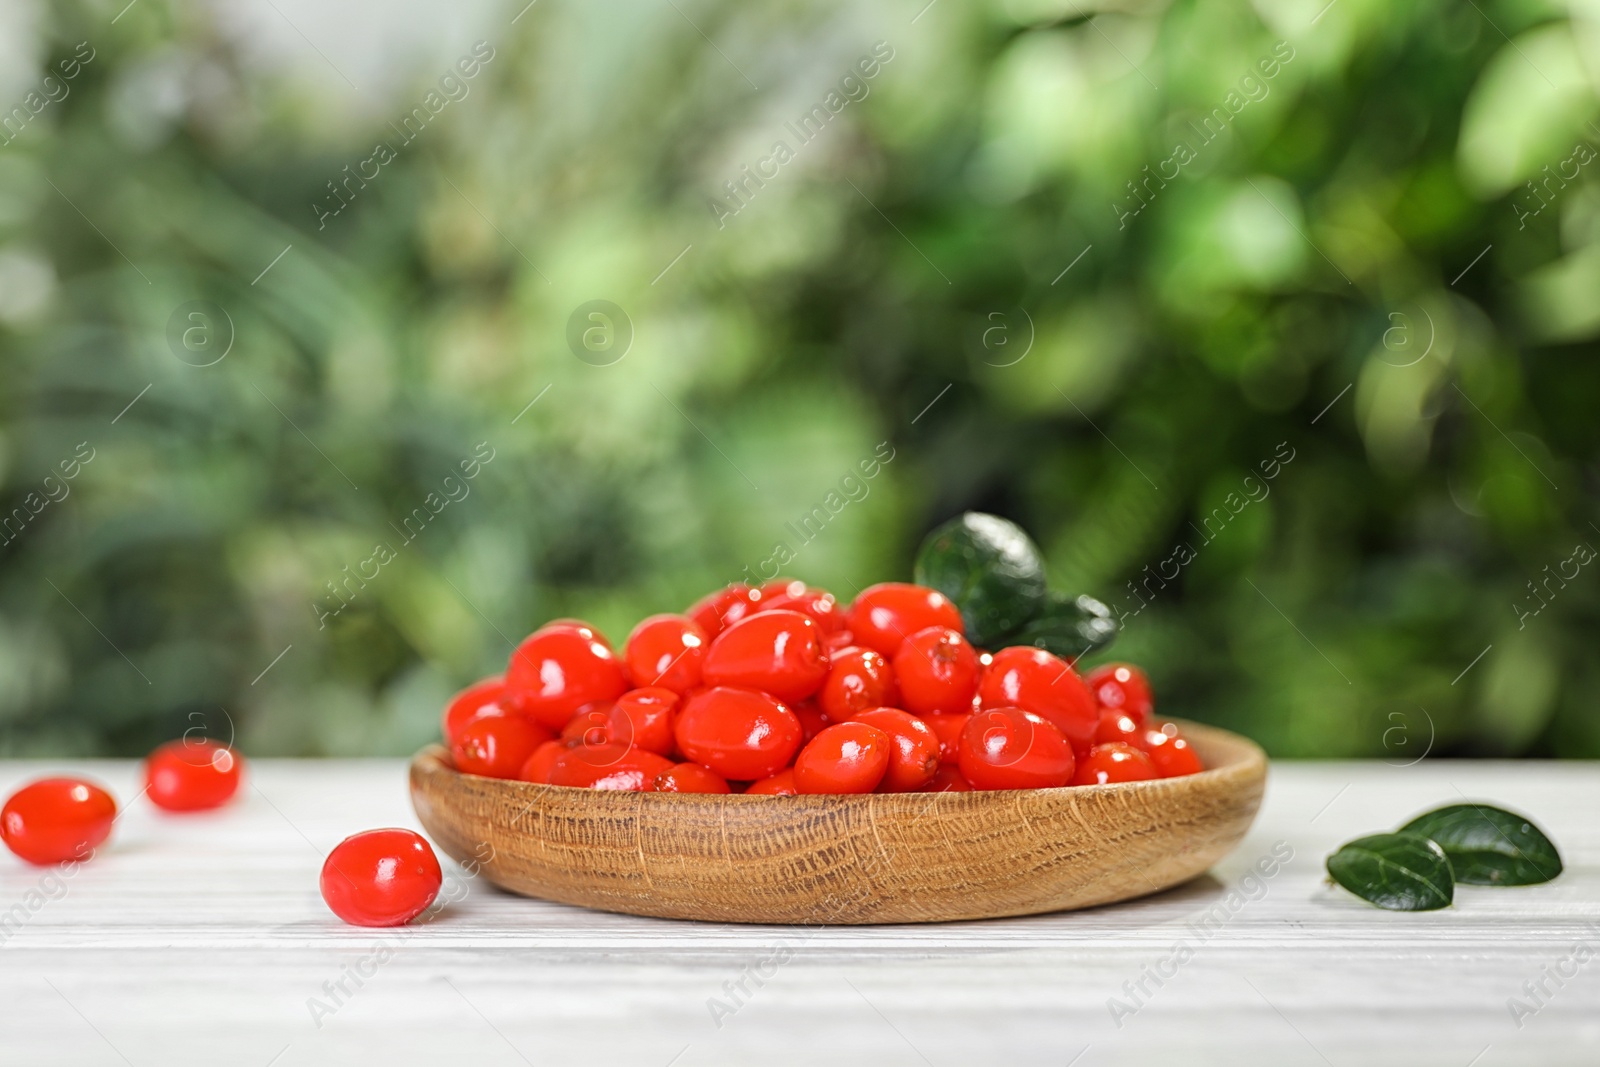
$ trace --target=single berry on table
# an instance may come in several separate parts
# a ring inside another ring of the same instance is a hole
[[[146,759],[144,767],[145,792],[156,806],[174,812],[198,811],[220,807],[235,795],[241,782],[243,759],[230,746],[206,739],[181,738],[158,747]]]
[[[388,828],[365,831],[346,838],[330,852],[321,870],[320,889],[324,900],[337,917],[354,926],[380,927],[403,925],[418,916],[434,902],[442,883],[442,871],[430,844],[418,834],[408,829]]]
[[[0,837],[11,851],[30,864],[45,865],[88,859],[91,853],[108,838],[117,815],[116,802],[109,792],[95,783],[79,778],[57,777],[37,780],[24,786],[11,796],[0,811]]]

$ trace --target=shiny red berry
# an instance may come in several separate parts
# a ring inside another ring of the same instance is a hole
[[[726,686],[764,691],[783,701],[800,701],[816,693],[829,673],[829,661],[821,646],[817,624],[807,616],[792,611],[774,611],[754,614],[728,627],[713,641],[703,665],[703,679],[708,686]]]
[[[793,769],[786,769],[774,775],[754,782],[745,790],[745,795],[768,795],[791,796],[798,794]]]
[[[752,613],[765,597],[763,590],[738,583],[703,597],[684,613],[699,626],[708,639],[714,639],[722,630]]]
[[[375,927],[403,925],[418,916],[434,902],[442,883],[442,870],[430,845],[418,834],[405,828],[374,829],[348,837],[333,849],[323,865],[320,878],[321,895],[332,911],[347,924]]]
[[[929,627],[907,637],[893,657],[894,674],[899,686],[901,700],[899,706],[918,715],[959,713],[969,710],[980,679],[980,665],[977,653],[959,631],[944,627]]]
[[[977,790],[1048,788],[1069,785],[1075,770],[1075,758],[1070,742],[1053,724],[1043,717],[1019,708],[999,708],[981,711],[973,715],[964,729],[960,743],[959,768],[969,783]]]
[[[858,712],[881,706],[899,706],[899,693],[892,667],[884,655],[872,649],[851,647],[832,654],[828,673],[817,696],[817,701],[823,712],[836,722],[846,721]]]
[[[475,683],[455,695],[447,706],[441,718],[441,731],[447,746],[453,744],[460,729],[473,719],[482,715],[505,714],[511,713],[509,703],[503,703],[504,691],[503,677],[494,676]]]
[[[802,745],[804,730],[797,716],[784,704],[766,693],[746,689],[717,687],[690,696],[677,717],[674,729],[678,750],[691,761],[701,763],[728,780],[752,781],[772,776],[787,766]]]
[[[923,787],[922,792],[960,792],[973,791],[973,787],[967,781],[957,767],[945,765],[940,767],[928,784]]]
[[[581,707],[560,731],[558,739],[568,747],[609,745],[619,743],[625,748],[631,745],[631,723],[624,717],[620,721],[612,717],[615,701],[601,701]]]
[[[676,764],[657,775],[651,787],[652,791],[707,794],[727,794],[732,791],[726,780],[709,769],[697,763],[686,762]]]
[[[892,744],[888,735],[876,727],[860,722],[847,722],[833,725],[824,730],[801,750],[795,760],[794,779],[797,791],[802,794],[855,794],[872,792],[882,780],[888,768],[892,752]]]
[[[804,741],[808,742],[823,729],[832,724],[832,720],[818,708],[813,701],[803,701],[792,705],[791,709],[800,721],[804,732]]]
[[[1145,735],[1145,750],[1160,776],[1164,778],[1183,776],[1204,771],[1204,765],[1188,740],[1182,737],[1173,724],[1168,723],[1161,729],[1148,730]]]
[[[538,629],[542,631],[551,631],[561,629],[574,630],[587,640],[597,641],[609,648],[614,648],[606,636],[591,624],[584,620],[566,617],[562,617],[549,621]]]
[[[673,768],[672,760],[641,749],[614,745],[615,753],[608,753],[592,748],[570,748],[554,760],[548,774],[548,785],[619,791],[649,791],[658,775]]]
[[[559,731],[584,704],[615,699],[629,688],[621,663],[609,647],[593,631],[569,624],[543,628],[524,640],[513,654],[505,678],[506,698],[512,705],[549,730]]]
[[[892,658],[904,639],[921,630],[934,626],[946,627],[964,634],[964,627],[959,611],[949,599],[935,590],[904,583],[881,583],[864,590],[854,601],[846,614],[845,623],[859,643]]]
[[[552,732],[519,715],[483,716],[471,721],[458,732],[457,740],[451,747],[452,761],[459,772],[494,778],[517,778],[524,764],[540,745],[553,739]]]
[[[184,738],[161,745],[146,758],[144,776],[147,795],[158,807],[171,811],[196,811],[219,807],[233,797],[240,784],[244,760],[231,747],[208,739]]]
[[[555,740],[542,743],[524,763],[517,776],[522,781],[543,784],[549,784],[550,771],[559,757],[569,751],[569,746],[561,741]]]
[[[942,765],[954,765],[958,763],[959,744],[962,732],[973,713],[969,711],[957,714],[924,716],[923,720],[935,734],[940,743],[940,761]]]
[[[1086,745],[1092,738],[1098,723],[1098,710],[1087,686],[1066,661],[1044,650],[1028,646],[1015,646],[996,651],[979,685],[979,698],[983,708],[1017,707],[1044,717],[1071,741]]]
[[[756,613],[774,610],[791,610],[808,616],[816,622],[823,637],[843,629],[844,625],[844,614],[833,595],[824,590],[801,586],[799,590],[764,596],[756,609]]]
[[[1124,663],[1109,663],[1093,669],[1085,677],[1085,681],[1100,708],[1129,714],[1141,727],[1146,724],[1153,709],[1153,700],[1150,685],[1143,671],[1133,665]]]
[[[758,588],[764,599],[785,595],[797,595],[805,591],[808,587],[804,581],[790,578],[780,577],[765,582]]]
[[[1115,742],[1125,743],[1141,749],[1144,747],[1144,729],[1129,715],[1123,712],[1106,709],[1100,712],[1092,744],[1096,745]]]
[[[646,618],[634,628],[625,645],[625,664],[627,673],[636,687],[663,687],[682,694],[701,685],[701,667],[709,646],[709,638],[699,625],[683,615],[657,614]]]
[[[1110,742],[1093,746],[1075,769],[1073,785],[1088,785],[1151,780],[1160,776],[1148,755],[1132,745],[1122,742]]]
[[[674,746],[673,721],[682,698],[672,689],[661,687],[631,689],[616,700],[611,713],[612,718],[619,721],[618,733],[621,733],[620,720],[628,721],[627,736],[636,747],[661,755],[668,755]]]
[[[37,865],[48,865],[74,860],[85,860],[108,837],[117,814],[116,802],[108,791],[94,783],[78,778],[57,777],[37,780],[23,787],[11,796],[0,811],[0,838],[19,858]]]
[[[938,770],[940,759],[940,739],[924,721],[899,708],[876,708],[857,714],[852,721],[876,727],[887,735],[891,744],[891,754],[887,769],[877,788],[877,792],[908,792],[923,789]]]
[[[678,694],[666,688],[653,687],[630,690],[615,701],[592,705],[580,710],[562,731],[561,738],[573,747],[621,744],[624,748],[633,746],[662,755],[670,754],[674,742],[672,730],[673,719],[680,700]]]

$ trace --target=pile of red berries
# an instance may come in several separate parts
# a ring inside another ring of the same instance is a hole
[[[1174,725],[1155,723],[1149,683],[1136,666],[1108,663],[1080,677],[1070,661],[1026,644],[985,652],[968,643],[958,607],[936,590],[904,583],[875,584],[844,607],[828,591],[782,579],[759,587],[736,584],[702,599],[684,613],[654,615],[637,624],[620,653],[592,626],[569,618],[549,623],[520,643],[504,676],[482,680],[456,696],[443,715],[443,732],[457,770],[478,775],[581,788],[694,793],[817,794],[1040,788],[1136,781],[1196,773],[1203,765]]]

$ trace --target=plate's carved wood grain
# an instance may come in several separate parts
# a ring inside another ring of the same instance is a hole
[[[496,884],[525,895],[610,911],[673,918],[752,923],[833,924],[928,922],[1033,914],[1109,903],[1158,892],[1203,873],[1240,841],[1256,814],[1265,784],[1266,757],[1254,743],[1225,731],[1186,723],[1184,729],[1209,769],[1198,775],[1151,782],[1046,790],[779,797],[609,792],[555,787],[459,774],[436,745],[420,752],[411,764],[411,796],[417,815],[435,842],[459,861],[482,859],[482,874]]]

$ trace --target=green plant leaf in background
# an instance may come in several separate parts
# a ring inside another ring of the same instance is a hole
[[[1086,595],[1072,596],[1051,591],[1042,610],[1007,642],[1016,645],[1033,645],[1069,660],[1075,660],[1105,648],[1115,639],[1120,625],[1106,604]]]
[[[1388,910],[1424,911],[1448,907],[1453,901],[1454,877],[1450,861],[1437,843],[1419,834],[1401,832],[1366,836],[1346,843],[1327,858],[1326,865],[1330,876],[1339,884],[1359,897]]]
[[[994,515],[968,512],[939,526],[926,537],[918,553],[914,569],[915,582],[940,591],[960,608],[969,641],[979,647],[994,647],[1034,617],[1045,606],[1046,586],[1043,559],[1037,547],[1019,525]]]
[[[1544,833],[1527,818],[1491,805],[1461,804],[1442,807],[1421,815],[1401,828],[1401,832],[1426,836],[1440,846],[1448,857],[1457,881],[1466,884],[1506,886],[1537,884],[1551,880],[1562,872],[1563,866],[1558,850]]]

